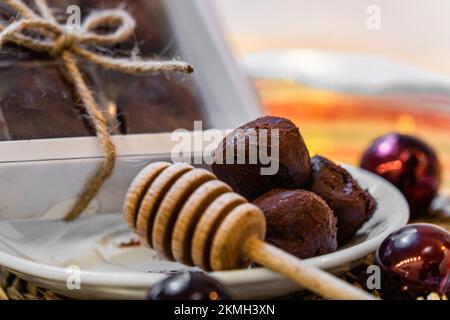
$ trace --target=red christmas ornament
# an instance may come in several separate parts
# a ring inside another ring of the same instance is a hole
[[[390,299],[417,299],[420,295],[425,297],[430,293],[435,292],[442,296],[443,294],[450,295],[450,234],[444,229],[431,224],[411,224],[395,232],[385,239],[378,250],[376,256],[376,262],[381,270],[381,290],[385,298]]]
[[[361,167],[382,176],[396,186],[405,196],[409,204],[412,217],[417,217],[427,212],[432,201],[437,195],[441,179],[439,161],[433,149],[420,139],[412,136],[395,133],[391,133],[381,137],[374,141],[367,151],[364,154],[361,163]]]

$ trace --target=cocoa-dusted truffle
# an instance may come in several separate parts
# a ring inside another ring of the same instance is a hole
[[[277,117],[268,116],[257,119],[242,126],[232,132],[220,143],[215,152],[212,168],[217,177],[230,185],[236,191],[251,201],[263,194],[275,188],[304,188],[309,182],[311,170],[309,153],[298,128],[290,120]],[[260,149],[267,152],[270,163],[265,162],[260,155]],[[262,168],[271,168],[276,170],[270,174],[260,172]],[[276,141],[274,132],[278,132],[278,141]],[[239,164],[238,154],[243,156]],[[253,157],[248,156],[253,153]]]
[[[360,187],[358,183],[354,179],[346,170],[323,157],[319,156],[315,156],[312,160],[312,171],[311,190],[322,197],[331,208],[338,219],[337,225],[338,231],[338,240],[339,246],[352,238],[357,231],[373,214],[377,206],[376,202],[368,192]]]
[[[7,140],[44,139],[57,137],[61,138],[79,136],[86,136],[96,134],[84,116],[82,110],[77,108],[76,104],[77,100],[61,73],[57,63],[48,62],[45,67],[29,63],[8,65],[5,61],[5,66],[0,67],[0,112],[7,134],[1,140]]]
[[[254,204],[261,208],[266,216],[267,228],[266,241],[302,259],[308,258],[332,252],[337,249],[336,228],[336,219],[332,211],[323,199],[311,192],[298,189],[274,189],[255,200]]]

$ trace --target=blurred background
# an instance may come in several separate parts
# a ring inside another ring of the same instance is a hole
[[[218,8],[224,27],[235,52],[241,55],[274,48],[313,48],[374,54],[426,68],[442,74],[450,74],[450,60],[448,56],[450,52],[450,21],[449,17],[450,2],[445,0],[433,0],[431,6],[428,0],[341,0],[337,1],[323,0],[248,0],[244,1],[234,0],[212,0]],[[369,15],[366,10],[374,5],[380,8],[380,29],[367,29],[367,22]]]
[[[438,151],[445,174],[444,190],[450,190],[450,76],[450,2],[445,0],[424,1],[386,0],[371,1],[363,0],[317,1],[299,0],[213,0],[217,8],[219,20],[233,51],[252,80],[261,100],[269,113],[292,118],[299,126],[312,152],[319,153],[344,162],[358,164],[362,153],[374,138],[391,131],[414,134],[427,141]]]

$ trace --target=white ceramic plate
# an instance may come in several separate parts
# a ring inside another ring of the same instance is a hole
[[[38,285],[68,296],[79,298],[100,298],[141,299],[152,285],[165,277],[167,273],[190,269],[180,264],[161,260],[150,250],[137,245],[127,246],[122,245],[134,237],[127,228],[120,214],[100,214],[69,223],[61,221],[35,220],[20,220],[0,222],[0,264],[21,277]],[[346,270],[352,267],[377,248],[386,236],[407,223],[409,216],[409,210],[406,201],[397,189],[383,179],[360,169],[345,166],[364,188],[368,189],[378,202],[378,208],[374,215],[359,231],[351,243],[333,253],[305,260],[309,264],[334,272]],[[299,289],[297,285],[279,275],[264,268],[212,273],[228,287],[235,298],[268,298],[290,293]],[[79,278],[81,289],[75,288]]]

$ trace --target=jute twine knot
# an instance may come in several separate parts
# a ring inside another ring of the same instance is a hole
[[[60,56],[63,51],[68,50],[76,43],[77,39],[75,35],[70,33],[64,33],[59,36],[55,42],[55,45],[51,53],[55,56]]]
[[[192,73],[193,69],[188,63],[180,61],[163,61],[151,60],[121,59],[100,55],[87,49],[88,46],[100,46],[113,45],[128,39],[133,35],[136,25],[134,18],[127,11],[120,9],[112,9],[93,12],[85,18],[79,29],[71,30],[66,26],[58,23],[45,0],[35,0],[36,7],[40,14],[36,13],[21,0],[2,0],[20,15],[20,19],[7,25],[0,24],[0,47],[7,42],[16,44],[38,52],[46,52],[61,61],[85,108],[94,128],[104,155],[104,161],[87,183],[83,192],[65,218],[68,221],[76,219],[86,208],[104,183],[110,176],[115,166],[116,150],[111,138],[105,117],[101,111],[83,77],[78,66],[77,58],[81,58],[104,68],[132,74],[170,72]],[[100,34],[95,31],[101,28],[113,29],[112,33]]]

